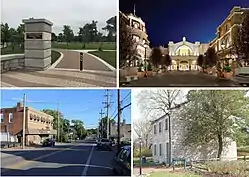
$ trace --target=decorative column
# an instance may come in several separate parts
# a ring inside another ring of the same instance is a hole
[[[37,19],[32,18],[28,19],[24,19],[23,22],[25,25],[25,67],[26,69],[39,70],[45,70],[51,66],[51,42],[52,22],[49,21],[45,19]]]

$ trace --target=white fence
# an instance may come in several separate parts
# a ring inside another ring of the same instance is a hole
[[[0,141],[3,142],[18,142],[18,140],[16,136],[13,136],[8,133],[5,133],[1,132],[0,135]]]

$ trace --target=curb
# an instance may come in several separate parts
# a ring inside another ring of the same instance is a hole
[[[56,60],[56,62],[51,65],[48,69],[54,69],[60,62],[63,58],[64,56],[64,54],[56,50],[53,50],[60,53],[60,57]]]

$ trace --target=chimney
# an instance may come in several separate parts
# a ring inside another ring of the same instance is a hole
[[[22,112],[23,110],[23,104],[20,102],[17,103],[17,109],[16,107],[17,112]]]
[[[17,108],[22,108],[23,106],[24,105],[20,102],[17,103]]]

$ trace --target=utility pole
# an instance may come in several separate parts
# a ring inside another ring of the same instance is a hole
[[[100,114],[99,112],[100,116],[101,120],[100,120],[101,134],[101,138],[103,138],[103,115],[104,113],[102,109],[101,110]]]
[[[120,150],[120,124],[121,114],[122,110],[121,109],[120,94],[120,89],[118,89],[118,128],[117,126],[118,137],[117,141],[118,145],[118,153]]]
[[[109,93],[109,89],[107,89],[107,94],[105,96],[107,97],[106,102],[103,103],[106,104],[105,109],[106,107],[106,111],[107,123],[107,139],[109,139],[110,131],[110,127],[109,112],[110,102],[109,97],[110,97]]]
[[[59,118],[60,120],[59,113],[59,102],[57,102],[57,139],[58,143],[60,139],[60,135],[59,130],[60,132],[60,127],[59,124],[60,126],[59,120],[60,122]]]
[[[26,140],[25,135],[26,131],[25,133],[26,129],[26,125],[25,127],[26,121],[26,94],[24,94],[23,99],[23,127],[22,138],[23,136],[22,145],[23,150],[25,147],[25,142]]]

